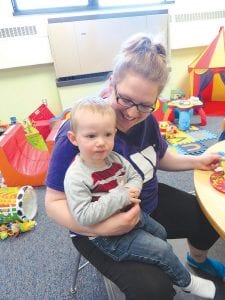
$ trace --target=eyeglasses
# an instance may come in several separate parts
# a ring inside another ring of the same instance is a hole
[[[115,94],[117,103],[124,107],[128,108],[127,109],[132,107],[135,106],[139,112],[144,113],[151,113],[155,110],[156,104],[155,104],[152,106],[146,105],[141,103],[137,104],[136,104],[132,101],[125,98],[119,95],[119,93],[117,91],[116,84],[115,87]]]

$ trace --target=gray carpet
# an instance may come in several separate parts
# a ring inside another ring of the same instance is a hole
[[[101,275],[90,265],[81,270],[79,274],[77,283],[78,291],[75,296],[70,294],[70,289],[72,280],[74,264],[73,263],[76,254],[69,237],[67,230],[59,226],[50,220],[46,215],[44,207],[44,199],[45,187],[35,188],[38,198],[38,213],[35,219],[37,223],[35,230],[22,234],[17,238],[10,238],[0,242],[0,264],[1,268],[0,277],[0,300],[40,300],[44,299],[52,300],[56,299],[101,300],[107,300],[107,293]],[[170,173],[159,172],[159,180],[189,191],[194,191],[192,172],[173,173],[172,177]],[[211,251],[211,256],[221,259],[225,264],[225,241],[219,240]],[[219,135],[222,118],[213,118],[207,117],[208,125],[202,129],[207,129]],[[185,255],[187,248],[185,240],[173,241],[174,248],[181,260],[185,262]],[[223,282],[216,282],[219,287],[216,299],[221,300],[225,299],[225,291]],[[176,300],[193,300],[198,298],[183,293],[177,288],[177,293]],[[215,140],[205,142],[208,146],[216,142]]]

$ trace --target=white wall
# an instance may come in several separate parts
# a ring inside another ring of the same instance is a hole
[[[43,47],[40,48],[36,48],[34,52],[30,51],[36,60],[41,58],[40,51],[45,54],[50,63],[46,64],[16,68],[12,58],[10,55],[5,56],[4,61],[2,58],[2,63],[6,61],[12,64],[14,68],[0,69],[0,86],[1,96],[0,101],[1,105],[0,114],[0,121],[7,122],[10,116],[17,116],[20,121],[27,117],[31,112],[39,106],[43,98],[47,98],[50,109],[58,116],[63,110],[71,106],[73,101],[81,97],[92,94],[98,94],[102,87],[102,83],[83,84],[76,86],[70,86],[62,88],[57,88],[55,84],[55,74],[53,64],[48,54],[51,50],[42,51]],[[187,23],[188,32],[181,30],[170,30],[171,38],[173,42],[171,62],[172,69],[170,81],[165,92],[166,95],[170,96],[170,89],[182,88],[188,94],[188,76],[187,67],[197,55],[201,53],[204,47],[188,48],[192,46],[192,40],[199,41],[198,36],[199,30],[195,29],[196,22],[191,23]],[[40,36],[44,37],[48,43],[46,26],[47,22],[47,16],[22,16],[12,17],[11,0],[0,0],[0,28],[9,25],[16,26],[23,23],[38,24],[40,31]],[[220,0],[176,0],[176,4],[173,8],[173,13],[194,13],[204,8],[204,10],[217,10],[224,7],[224,1]],[[218,32],[218,26],[214,25],[209,21],[210,27],[204,26],[204,32],[201,36],[208,39],[208,42],[205,41],[203,46],[209,44]],[[7,49],[8,55],[13,49],[14,53],[18,53],[18,44]],[[19,52],[20,63],[24,59],[26,51],[26,46],[23,51]],[[186,49],[179,49],[182,43],[186,43]],[[0,46],[0,62],[2,56],[2,43]],[[177,23],[180,28],[185,24]]]
[[[52,63],[51,53],[47,33],[47,21],[48,15],[17,16],[15,17],[12,16],[11,0],[0,0],[0,28],[21,26],[28,25],[35,25],[39,34],[33,36],[9,38],[0,39],[0,47],[1,51],[0,60],[0,69],[30,65]],[[201,11],[206,12],[224,10],[224,1],[218,0],[176,0],[176,4],[169,6],[169,10],[172,15],[170,26],[170,45],[171,49],[176,49],[189,47],[204,46],[209,44],[218,31],[220,26],[225,25],[225,19],[216,19],[205,21],[205,20],[190,22],[175,22],[174,15],[180,15],[189,13],[194,14]],[[58,15],[51,15],[51,17],[55,17]]]
[[[170,10],[171,15],[170,32],[171,49],[177,49],[204,46],[208,45],[213,39],[219,31],[220,26],[225,26],[225,8],[224,1],[218,0],[176,0],[176,5],[172,6]],[[177,16],[182,20],[187,20],[183,22],[176,22]],[[194,19],[192,22],[191,18]]]

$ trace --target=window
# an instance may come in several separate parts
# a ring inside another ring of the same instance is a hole
[[[149,5],[160,5],[174,3],[176,0],[53,0],[55,1],[49,0],[11,0],[13,7],[14,15],[30,14],[59,13],[64,12],[81,11],[97,9],[97,10],[102,9],[118,8],[125,7]]]

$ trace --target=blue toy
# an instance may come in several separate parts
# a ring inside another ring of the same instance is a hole
[[[198,114],[201,118],[201,124],[199,124],[203,126],[206,125],[206,116],[204,111],[202,107],[203,107],[203,103],[200,101],[198,97],[192,97],[188,99],[183,99],[173,100],[168,102],[168,108],[164,116],[163,121],[167,121],[170,117],[171,113],[173,113],[175,118],[178,118],[178,126],[180,130],[185,131],[189,129],[191,124],[190,123],[194,112]]]

